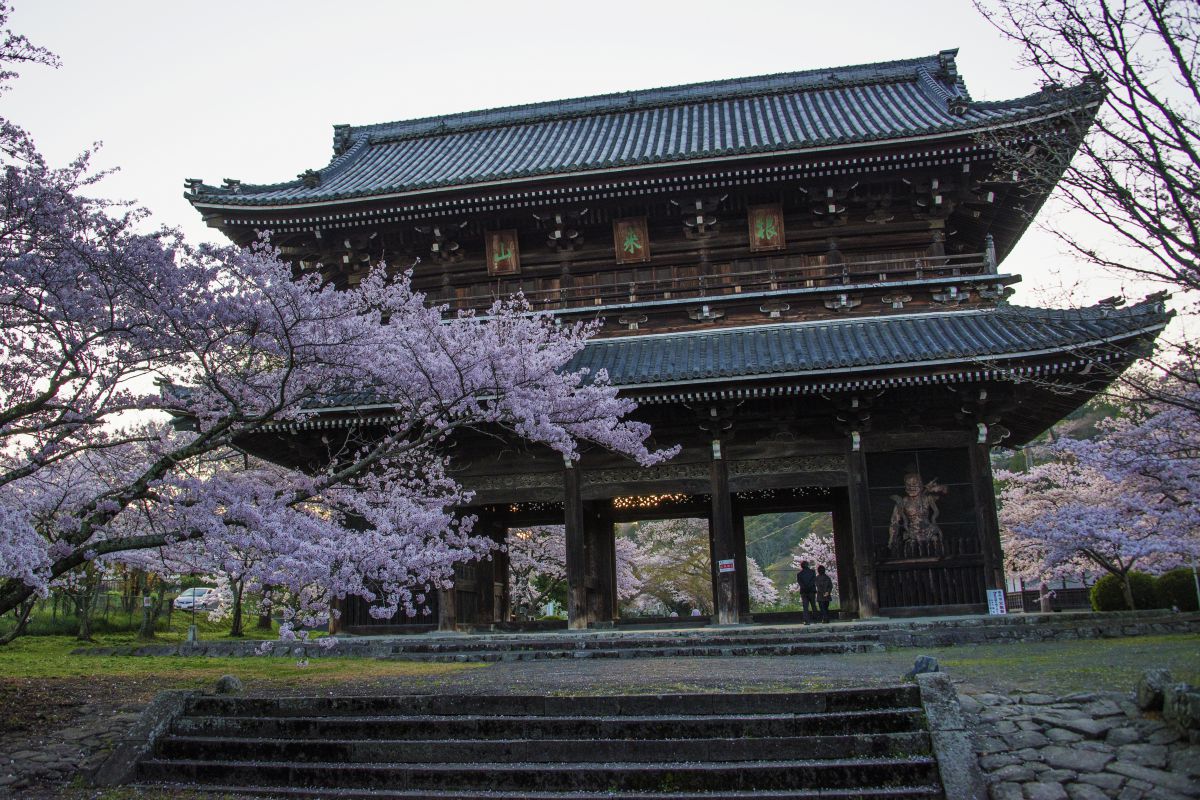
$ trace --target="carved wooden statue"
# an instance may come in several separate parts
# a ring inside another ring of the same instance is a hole
[[[934,479],[924,484],[918,471],[914,467],[905,474],[905,496],[891,495],[895,505],[889,527],[889,549],[896,553],[940,547],[942,540],[942,532],[936,522],[939,515],[938,497],[948,493],[948,488]]]

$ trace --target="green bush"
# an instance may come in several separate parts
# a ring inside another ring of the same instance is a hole
[[[1156,587],[1160,601],[1164,607],[1176,607],[1183,611],[1198,611],[1198,600],[1194,576],[1191,568],[1183,567],[1165,573],[1157,578]]]
[[[1092,608],[1097,611],[1110,611],[1129,610],[1124,594],[1120,579],[1111,574],[1107,574],[1095,583],[1089,595]],[[1156,590],[1155,579],[1148,574],[1134,571],[1127,574],[1135,605],[1138,610],[1153,609],[1162,606]]]

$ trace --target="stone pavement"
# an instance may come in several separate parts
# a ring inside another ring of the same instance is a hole
[[[994,800],[1177,800],[1200,797],[1200,745],[1191,744],[1157,715],[1143,715],[1136,707],[1131,693],[1086,693],[1057,698],[1040,694],[1010,696],[988,693],[960,696],[960,704],[973,730],[972,738]]]
[[[54,797],[48,787],[70,783],[79,775],[86,775],[102,763],[116,740],[123,737],[138,719],[142,706],[132,704],[113,707],[100,705],[83,706],[72,722],[50,731],[10,736],[0,740],[0,798],[20,795]],[[35,791],[29,787],[41,787]]]

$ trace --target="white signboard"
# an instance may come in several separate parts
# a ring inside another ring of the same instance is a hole
[[[1000,589],[987,590],[988,608],[989,615],[1006,615],[1007,613],[1005,594],[1004,590]]]
[[[731,573],[735,572],[735,559],[724,559],[718,561],[718,567],[719,573]]]

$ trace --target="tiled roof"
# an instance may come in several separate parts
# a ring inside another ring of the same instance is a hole
[[[957,73],[953,50],[918,59],[712,82],[357,127],[336,126],[334,161],[304,179],[272,185],[192,186],[194,204],[281,205],[398,193],[438,187],[457,187],[521,177],[563,175],[622,167],[795,150],[849,143],[863,143],[974,130],[1082,106],[1096,97],[1088,87],[1044,92],[1005,102],[971,102]]]
[[[978,311],[955,311],[803,323],[778,324],[674,334],[627,337],[592,341],[571,363],[568,369],[606,370],[612,383],[619,386],[658,386],[787,376],[816,376],[826,372],[845,373],[856,368],[885,369],[932,362],[987,360],[1045,352],[1061,351],[1119,340],[1160,329],[1170,317],[1156,299],[1121,310],[1099,307],[1077,310],[1055,310],[1010,306]]]

